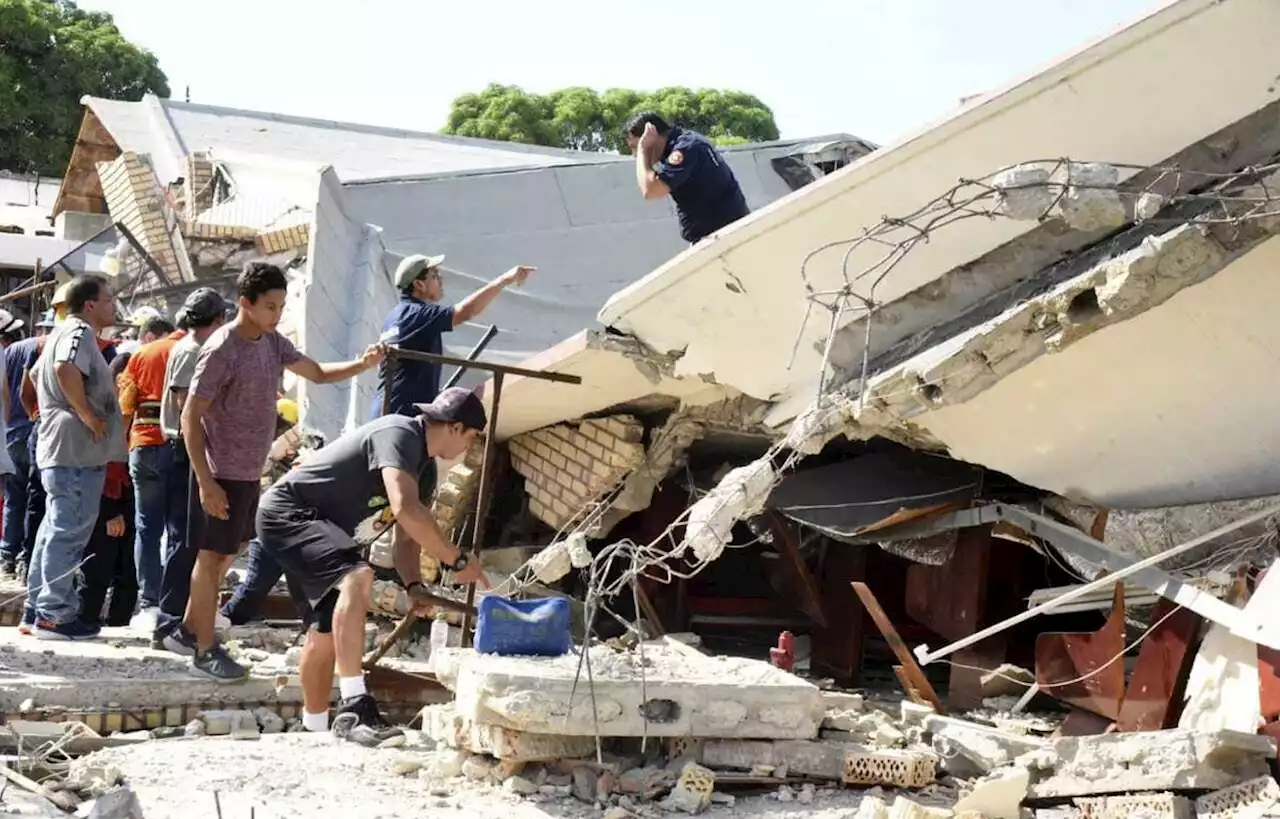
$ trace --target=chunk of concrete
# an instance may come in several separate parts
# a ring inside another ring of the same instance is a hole
[[[121,782],[123,775],[119,767],[102,763],[93,756],[72,759],[65,782],[71,790],[87,793],[95,798],[113,789]]]
[[[1029,795],[1034,798],[1057,798],[1143,791],[1186,790],[1216,790],[1245,782],[1269,773],[1269,759],[1276,757],[1276,743],[1269,737],[1228,731],[1205,733],[1177,729],[1173,730],[1059,738],[1051,744],[1058,758],[1052,774],[1031,784]]]
[[[933,749],[942,760],[943,768],[954,775],[965,776],[987,773],[1010,764],[1025,754],[1042,751],[1049,747],[1047,741],[1032,737],[1013,734],[959,719],[934,715],[924,717],[924,727],[932,736]]]
[[[263,706],[254,710],[254,714],[262,733],[266,734],[283,733],[285,729],[285,724],[284,720],[281,716],[270,709]]]
[[[904,743],[906,737],[883,712],[874,710],[863,712],[828,712],[822,722],[825,737],[828,732],[840,732],[846,736],[835,737],[842,740],[886,748],[899,746]]]
[[[1257,819],[1267,814],[1280,799],[1280,787],[1272,776],[1265,775],[1240,784],[1215,791],[1197,798],[1195,802],[1195,812],[1197,819]]]
[[[843,781],[846,755],[851,752],[862,753],[872,750],[865,746],[854,743],[797,740],[788,741],[713,740],[704,743],[701,760],[703,764],[713,768],[763,772],[766,768],[771,773],[784,766],[789,773],[834,781]]]
[[[431,739],[448,747],[491,756],[501,760],[535,762],[588,756],[594,752],[594,738],[540,734],[478,723],[458,714],[453,704],[426,706],[420,713],[423,732]]]
[[[242,734],[248,732],[248,723],[252,723],[254,736],[258,734],[257,722],[253,713],[249,711],[236,709],[216,709],[199,712],[196,718],[205,724],[205,733],[210,736],[223,736],[232,734],[235,729],[239,728]]]
[[[1030,779],[1030,773],[1026,768],[1010,767],[995,772],[990,776],[975,783],[972,791],[958,801],[952,809],[958,814],[968,810],[990,819],[1019,819],[1021,802],[1025,799]]]
[[[824,706],[829,712],[861,712],[864,707],[864,698],[861,694],[831,691],[823,691],[821,695]]]
[[[589,686],[584,668],[579,679],[579,657],[574,654],[551,658],[507,657],[479,654],[470,649],[449,650],[453,657],[445,663],[457,669],[440,680],[456,692],[456,712],[476,723],[538,733],[575,737],[602,736],[687,736],[720,738],[810,739],[816,737],[825,712],[819,688],[763,661],[732,657],[710,657],[676,648],[662,640],[644,645],[642,664],[640,651],[620,652],[599,644],[590,649],[593,683]]]
[[[136,793],[126,784],[118,787],[97,798],[88,814],[88,819],[144,819],[144,815]]]
[[[953,814],[951,810],[944,808],[929,807],[915,802],[904,796],[898,796],[889,807],[886,819],[952,819]]]
[[[985,699],[1003,697],[1019,697],[1024,694],[1029,687],[1035,683],[1035,676],[1033,672],[1009,663],[1005,663],[993,670],[980,676],[981,697]]]

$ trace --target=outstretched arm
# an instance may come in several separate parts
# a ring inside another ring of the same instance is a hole
[[[511,285],[522,285],[527,278],[536,268],[525,265],[517,265],[493,281],[472,293],[454,306],[453,313],[453,326],[456,327],[474,318],[484,311],[503,289]]]
[[[325,384],[346,380],[378,365],[384,357],[385,347],[379,344],[370,346],[359,359],[344,362],[330,363],[319,363],[304,355],[284,367],[304,379],[314,383]]]

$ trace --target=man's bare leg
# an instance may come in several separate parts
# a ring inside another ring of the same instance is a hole
[[[223,555],[213,551],[201,550],[198,554],[192,574],[191,587],[183,623],[185,629],[195,637],[198,650],[202,652],[209,651],[216,643],[216,617],[219,590],[226,573],[234,561],[234,555]]]
[[[362,667],[365,636],[365,626],[374,578],[373,569],[367,565],[356,569],[347,574],[339,584],[339,594],[333,615],[333,634],[336,668],[344,699],[364,692]],[[347,693],[355,687],[351,680],[360,680],[358,693]]]
[[[328,711],[331,699],[335,673],[335,651],[333,634],[308,630],[299,665],[299,672],[303,701],[303,724],[308,731],[328,731]]]

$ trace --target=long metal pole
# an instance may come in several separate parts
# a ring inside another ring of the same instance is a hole
[[[468,361],[474,361],[496,335],[499,331],[495,325],[490,325],[481,338],[468,353],[466,357]],[[455,386],[462,376],[471,367],[467,366],[458,366],[442,386],[442,390]]]
[[[504,373],[500,371],[493,374],[493,397],[485,440],[480,483],[475,512],[470,560],[479,560],[486,532],[488,506],[491,500],[496,473],[496,459],[494,455]],[[462,626],[462,647],[469,647],[472,641],[470,631],[470,611],[464,612]],[[469,609],[474,604],[476,585],[472,584],[467,587],[466,603]]]

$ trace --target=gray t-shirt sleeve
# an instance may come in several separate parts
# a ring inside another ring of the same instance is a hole
[[[379,471],[385,468],[394,468],[403,470],[417,477],[421,468],[422,460],[426,457],[424,440],[410,429],[391,427],[385,427],[369,432],[367,449],[370,471]]]
[[[172,352],[168,389],[173,390],[189,390],[195,373],[196,366],[199,356],[199,348],[185,345],[178,345]]]
[[[94,361],[94,353],[97,352],[96,341],[90,328],[86,325],[81,325],[60,336],[57,340],[54,348],[55,364],[72,363],[87,377],[91,374]]]

